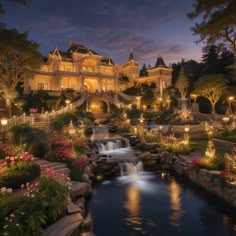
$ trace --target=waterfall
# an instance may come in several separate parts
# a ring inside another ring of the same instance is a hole
[[[130,176],[138,174],[141,171],[143,171],[143,165],[142,161],[137,162],[139,163],[134,163],[130,162],[120,163],[121,171],[121,176],[128,175],[132,175]]]
[[[126,138],[122,139],[110,140],[109,141],[97,142],[95,144],[99,153],[105,152],[107,151],[111,151],[123,148],[130,147],[129,140]]]

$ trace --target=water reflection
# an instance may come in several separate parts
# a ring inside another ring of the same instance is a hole
[[[170,218],[170,223],[175,226],[180,226],[180,221],[182,214],[183,216],[183,211],[181,205],[181,197],[180,197],[182,190],[180,186],[180,184],[179,186],[173,178],[169,186],[170,196],[170,208],[172,211],[172,213],[169,218]]]
[[[137,231],[142,230],[141,223],[142,223],[142,219],[139,217],[140,211],[140,194],[139,189],[132,185],[130,185],[127,189],[126,193],[127,195],[127,200],[124,204],[124,208],[127,209],[128,213],[128,217],[126,219],[128,225],[132,228]]]

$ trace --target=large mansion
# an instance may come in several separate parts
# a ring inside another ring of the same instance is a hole
[[[81,92],[85,90],[91,93],[105,91],[120,91],[140,83],[155,83],[157,88],[162,92],[163,89],[171,85],[171,78],[172,68],[165,65],[163,58],[159,55],[154,67],[150,66],[146,68],[145,65],[140,71],[139,62],[135,60],[132,50],[127,61],[123,64],[115,64],[111,58],[108,58],[101,55],[81,44],[72,42],[67,51],[62,51],[56,48],[54,51],[50,52],[45,60],[45,63],[41,66],[40,70],[34,72],[34,78],[26,79],[25,78],[24,85],[25,92],[29,90],[33,91],[42,90],[53,91],[58,92],[64,89],[72,89]]]

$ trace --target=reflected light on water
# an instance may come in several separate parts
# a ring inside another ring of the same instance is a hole
[[[172,213],[169,218],[170,218],[170,223],[175,226],[180,226],[180,221],[182,214],[183,216],[183,211],[181,205],[181,199],[180,195],[182,191],[181,186],[177,184],[175,180],[173,179],[170,184],[169,186],[170,196],[170,207],[172,211]]]
[[[129,186],[127,189],[127,200],[124,204],[124,208],[128,210],[128,217],[126,218],[127,224],[137,231],[142,230],[141,223],[142,223],[142,219],[139,217],[140,211],[140,193],[138,189],[134,186]]]

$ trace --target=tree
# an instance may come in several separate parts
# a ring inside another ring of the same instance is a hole
[[[227,81],[225,80],[224,75],[220,74],[208,74],[210,75],[205,75],[199,78],[199,79],[195,84],[195,88],[193,92],[192,93],[198,95],[196,96],[201,96],[209,100],[211,104],[212,112],[212,114],[215,114],[215,106],[217,102],[218,102],[222,95],[226,94],[226,91],[228,87],[227,85]]]
[[[27,0],[8,0],[9,2],[22,4],[26,4]],[[4,8],[2,3],[0,3],[0,14],[5,14],[6,12],[5,8]]]
[[[205,42],[209,45],[213,44],[217,42],[225,44],[228,44],[233,52],[236,53],[236,35],[235,31],[236,21],[236,7],[235,0],[214,0],[216,1],[208,0],[194,0],[193,8],[194,8],[192,12],[188,13],[187,16],[190,20],[199,19],[201,16],[201,22],[194,25],[191,29],[195,35],[200,35],[198,42]]]
[[[34,69],[38,68],[42,62],[42,57],[38,50],[39,45],[32,41],[28,40],[28,36],[27,32],[21,33],[15,30],[9,30],[2,26],[0,29],[0,92],[4,98],[6,102],[6,106],[7,110],[9,116],[11,116],[11,101],[15,98],[17,94],[15,90],[19,82],[23,82],[24,78],[28,77],[32,75]]]
[[[204,47],[203,46],[202,53],[203,53],[202,55],[203,73],[206,74],[215,74],[220,73],[221,68],[220,65],[220,48],[215,45],[208,45]]]
[[[189,85],[189,81],[186,75],[185,74],[183,67],[182,65],[180,72],[179,71],[179,75],[175,84],[175,86],[181,95],[181,99],[185,99],[187,94]]]

